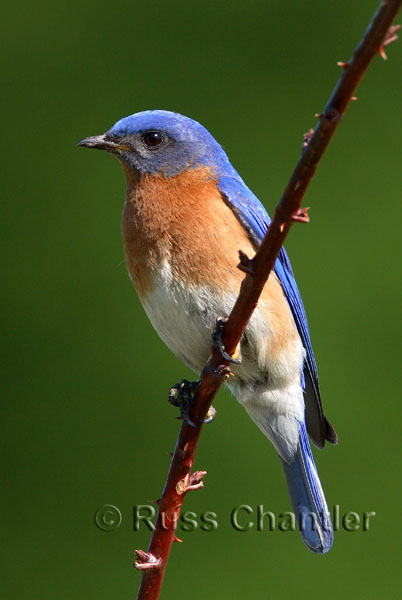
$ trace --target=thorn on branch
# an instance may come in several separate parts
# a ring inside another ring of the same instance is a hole
[[[388,58],[388,57],[385,52],[383,46],[379,46],[378,51],[380,55],[383,60],[387,60]]]
[[[161,502],[161,498],[158,499],[148,500],[148,502],[155,504],[159,506],[160,502]]]
[[[401,27],[401,25],[394,25],[389,28],[385,37],[383,41],[378,50],[383,60],[387,60],[387,56],[384,50],[384,48],[394,42],[398,39],[398,35],[396,33]]]
[[[338,61],[337,64],[337,66],[341,67],[345,69],[349,66],[349,63],[341,61]]]
[[[308,211],[311,207],[304,207],[306,208],[301,208],[299,209],[292,215],[291,220],[294,222],[305,223],[309,223],[309,218]]]
[[[253,277],[254,273],[254,266],[253,259],[249,259],[249,257],[241,250],[239,250],[239,256],[240,262],[237,266],[238,269]]]
[[[187,490],[196,490],[201,488],[204,486],[203,481],[204,476],[208,473],[205,471],[196,471],[190,476],[188,485]]]
[[[176,494],[181,495],[188,491],[195,490],[199,489],[203,487],[203,483],[202,478],[208,473],[205,471],[197,471],[190,475],[189,473],[182,479],[177,482],[176,487]]]
[[[173,540],[173,542],[178,542],[182,543],[182,540],[176,536],[175,536]]]
[[[137,559],[134,564],[135,568],[141,571],[151,569],[159,568],[161,565],[161,560],[156,558],[153,554],[137,549],[135,552]]]
[[[308,132],[306,132],[303,136],[303,149],[305,149],[308,145],[314,133],[314,129],[312,128],[310,128]]]

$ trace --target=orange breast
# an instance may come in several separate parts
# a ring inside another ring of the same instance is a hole
[[[255,249],[246,231],[230,208],[222,198],[213,176],[207,168],[189,170],[175,177],[164,177],[160,175],[145,175],[139,181],[128,168],[124,167],[127,183],[127,190],[122,222],[122,228],[127,266],[139,296],[144,297],[152,292],[155,278],[160,268],[167,263],[174,279],[180,280],[189,286],[211,286],[219,295],[223,295],[229,290],[238,293],[243,275],[237,268],[239,248],[249,256],[253,256]],[[277,277],[272,273],[262,294],[260,306],[265,318],[271,322],[272,337],[270,345],[272,353],[296,338],[297,332],[290,310]]]

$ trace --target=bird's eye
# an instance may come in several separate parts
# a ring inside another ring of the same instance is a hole
[[[145,133],[143,137],[145,144],[150,147],[155,147],[159,145],[160,145],[163,140],[163,137],[161,133],[157,131],[150,131],[146,133]]]

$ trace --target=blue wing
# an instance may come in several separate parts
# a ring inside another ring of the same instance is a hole
[[[306,352],[306,359],[302,376],[305,391],[306,425],[309,434],[318,447],[323,448],[326,438],[334,444],[337,440],[335,432],[323,413],[322,408],[319,387],[317,366],[311,344],[307,320],[302,300],[293,273],[289,259],[284,248],[282,248],[275,263],[275,271],[281,283],[291,310]],[[218,179],[218,187],[237,217],[248,231],[255,244],[259,245],[266,232],[271,220],[265,209],[258,199],[240,178],[223,176]]]

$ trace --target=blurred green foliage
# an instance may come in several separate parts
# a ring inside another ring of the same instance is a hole
[[[133,533],[132,508],[160,495],[179,425],[166,398],[169,385],[184,377],[194,377],[164,347],[145,317],[126,274],[119,226],[125,184],[118,163],[107,156],[74,147],[83,136],[102,133],[120,117],[151,107],[179,111],[202,122],[225,147],[238,171],[272,212],[301,150],[302,136],[322,108],[339,74],[336,61],[347,60],[371,17],[377,2],[339,0],[335,5],[317,2],[232,1],[71,2],[8,3],[2,9],[2,117],[3,212],[1,241],[4,246],[2,305],[3,335],[2,471],[3,475],[3,565],[7,561],[4,598],[80,598],[115,599],[135,597],[140,575],[132,567],[134,547],[146,549],[150,534],[145,528]],[[185,510],[217,512],[219,525],[215,532],[178,533],[185,543],[174,545],[161,597],[174,598],[191,590],[192,599],[260,597],[395,598],[400,580],[399,539],[401,479],[397,476],[401,318],[400,235],[399,219],[400,151],[401,45],[388,48],[389,61],[375,60],[322,163],[304,203],[311,206],[311,225],[293,227],[287,245],[308,312],[312,339],[320,371],[324,408],[339,433],[340,445],[315,453],[329,505],[340,504],[340,511],[377,511],[369,532],[337,532],[333,550],[323,558],[304,549],[298,533],[233,531],[229,513],[237,504],[260,505],[276,514],[290,509],[285,482],[275,453],[226,390],[217,398],[218,418],[203,433],[195,467],[207,469],[206,488],[185,498]],[[94,526],[94,510],[108,502],[120,508],[123,524],[107,534]]]

